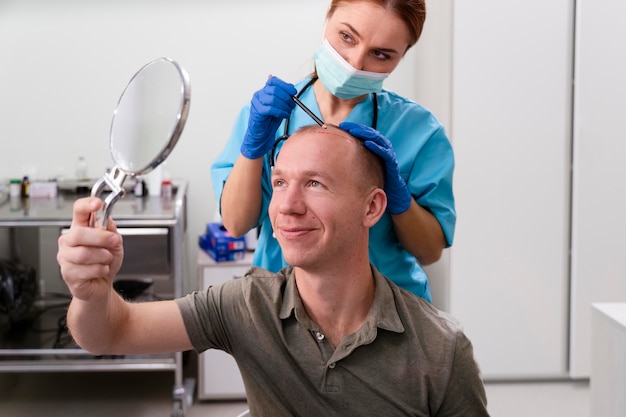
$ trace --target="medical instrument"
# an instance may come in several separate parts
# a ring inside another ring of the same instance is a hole
[[[292,98],[296,104],[310,116],[318,125],[323,126],[323,121],[317,117],[314,113],[299,100],[301,96],[317,79],[317,77],[312,77],[298,93],[294,96]],[[289,130],[290,120],[289,118],[285,120],[283,135],[276,140],[269,156],[269,160],[270,168],[273,169],[278,151],[277,152],[278,145],[289,137]],[[373,111],[371,126],[373,129],[377,129],[378,113],[378,101],[376,93],[372,93]]]
[[[104,200],[102,207],[98,213],[91,213],[90,226],[94,227],[98,221],[105,229],[113,206],[124,194],[123,184],[127,176],[135,177],[146,174],[156,168],[169,156],[180,137],[188,115],[190,100],[190,86],[188,74],[178,63],[168,58],[159,58],[143,66],[132,78],[123,92],[114,113],[110,131],[110,150],[115,166],[104,174],[92,187],[91,196],[99,197],[107,187],[111,192]]]
[[[324,126],[324,122],[320,119],[307,107],[301,102],[297,96],[292,96],[292,100],[308,115],[320,126]]]

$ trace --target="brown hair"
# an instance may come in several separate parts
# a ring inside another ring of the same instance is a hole
[[[331,17],[339,5],[346,3],[352,3],[362,1],[368,1],[394,13],[405,23],[410,35],[409,43],[407,50],[415,44],[419,39],[423,30],[424,24],[426,17],[426,9],[425,0],[332,0],[327,14],[327,18]]]

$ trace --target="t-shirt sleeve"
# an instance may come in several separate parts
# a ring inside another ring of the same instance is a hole
[[[222,301],[224,298],[223,285],[209,287],[205,290],[193,292],[184,297],[177,299],[176,302],[180,309],[185,327],[190,340],[194,348],[198,352],[202,352],[210,348],[220,349],[230,353],[231,345],[228,332],[227,333],[228,325],[224,323],[229,319],[224,317],[221,306]]]
[[[471,417],[482,417],[489,416],[487,409],[487,400],[483,380],[477,363],[474,357],[472,344],[462,331],[457,332],[453,364],[451,366],[448,386],[440,408],[435,415],[438,417],[458,416]]]

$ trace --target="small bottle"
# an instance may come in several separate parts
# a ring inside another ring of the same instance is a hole
[[[13,197],[20,197],[21,193],[21,181],[19,178],[15,178],[10,180],[10,196]]]
[[[30,182],[28,176],[24,176],[21,182],[21,197],[25,198],[29,197],[30,191]]]
[[[171,180],[163,180],[162,182],[161,193],[162,197],[167,199],[171,199],[173,190],[172,189],[172,184]]]
[[[79,180],[83,180],[88,179],[87,170],[87,164],[84,157],[80,156],[78,160],[75,168],[76,178]]]
[[[142,197],[144,192],[143,188],[143,181],[141,177],[136,177],[135,180],[133,190],[135,196],[138,197]]]

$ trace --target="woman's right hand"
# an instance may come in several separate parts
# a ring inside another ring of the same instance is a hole
[[[289,117],[296,103],[291,98],[298,93],[293,84],[287,83],[276,77],[270,76],[263,88],[254,93],[252,100],[247,130],[241,146],[241,154],[248,159],[257,159],[262,157],[271,150],[274,144],[276,132],[282,120]]]

